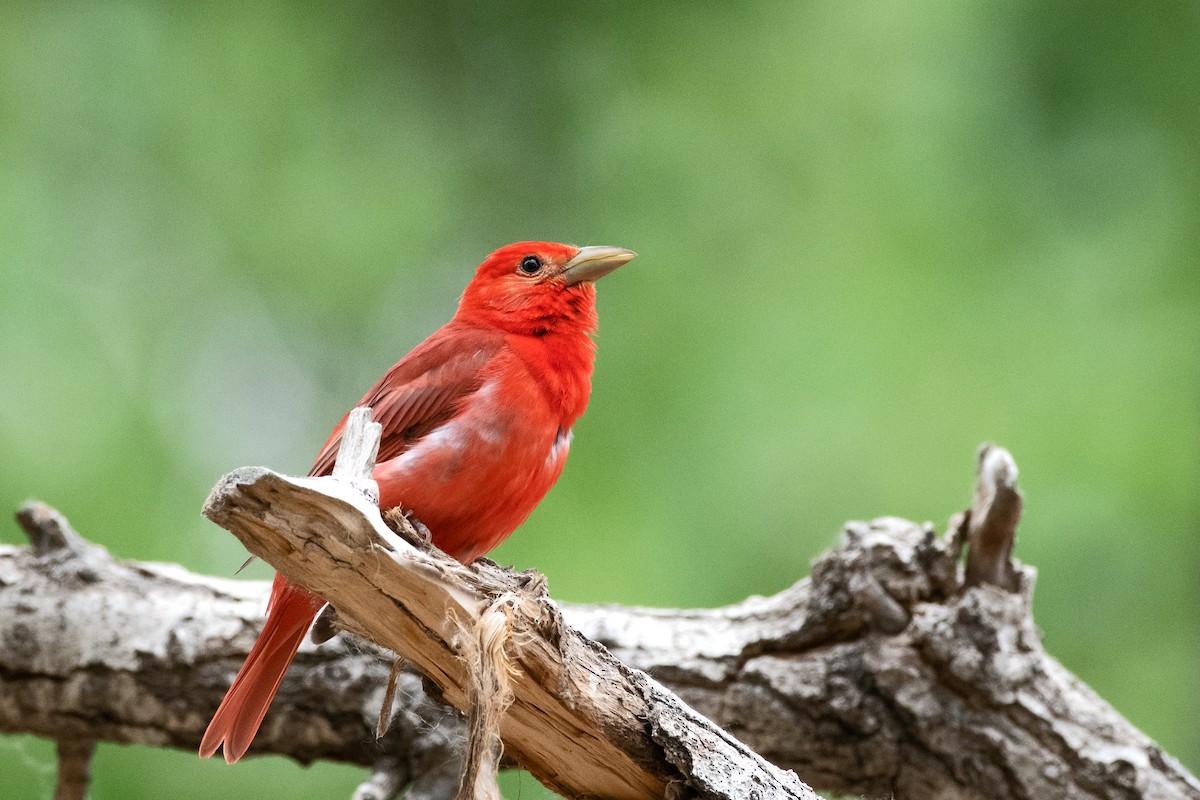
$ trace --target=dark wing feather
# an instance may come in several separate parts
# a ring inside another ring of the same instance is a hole
[[[374,420],[384,427],[377,461],[382,462],[397,457],[435,428],[454,416],[464,398],[478,390],[486,376],[486,368],[503,346],[503,334],[446,326],[421,344],[390,369],[367,393],[356,406],[371,406]],[[348,413],[336,426],[314,462],[310,475],[315,476],[331,474]]]

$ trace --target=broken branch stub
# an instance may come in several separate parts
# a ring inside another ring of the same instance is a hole
[[[382,426],[372,420],[372,408],[360,405],[350,412],[340,438],[338,450],[332,472],[332,477],[349,482],[363,491],[373,503],[378,504],[379,498],[378,486],[372,476],[381,441]]]
[[[966,586],[990,584],[1011,592],[1019,591],[1017,575],[1011,557],[1022,508],[1023,497],[1016,487],[1018,471],[1014,459],[1006,449],[992,444],[983,444],[979,451],[975,492],[968,518],[967,532],[968,546],[965,575]]]

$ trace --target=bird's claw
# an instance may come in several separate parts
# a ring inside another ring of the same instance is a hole
[[[428,551],[432,546],[432,535],[429,529],[409,512],[402,511],[397,507],[384,512],[383,518],[388,527],[410,544],[424,551]]]
[[[343,630],[337,611],[333,606],[327,603],[320,611],[310,631],[310,640],[315,644],[321,644],[332,638]]]

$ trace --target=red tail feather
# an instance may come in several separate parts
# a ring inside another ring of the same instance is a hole
[[[276,575],[268,608],[268,616],[263,630],[210,723],[202,740],[199,752],[202,757],[212,756],[224,742],[224,758],[229,763],[234,763],[244,755],[259,728],[284,676],[308,630],[324,602],[320,597]]]

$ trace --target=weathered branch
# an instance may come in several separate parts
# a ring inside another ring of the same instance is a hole
[[[566,621],[632,666],[647,670],[695,708],[781,767],[793,770],[820,789],[874,797],[893,792],[897,798],[1198,798],[1200,783],[1045,653],[1028,613],[1034,570],[1017,565],[1018,593],[987,585],[964,589],[956,551],[967,533],[965,520],[947,541],[902,519],[849,524],[843,544],[815,561],[811,577],[772,597],[703,611],[563,606]],[[199,577],[175,567],[114,561],[100,547],[78,542],[44,549],[0,547],[0,731],[28,731],[56,740],[112,740],[192,749],[260,625],[266,585]],[[318,648],[305,644],[251,752],[277,752],[302,760],[332,759],[376,767],[380,790],[364,784],[359,796],[378,798],[411,780],[411,797],[452,797],[461,771],[462,719],[426,696],[416,675],[401,674],[393,727],[378,745],[372,735],[392,656],[344,635]],[[63,520],[43,508],[23,514],[36,539],[67,529]]]
[[[962,590],[955,566],[957,546],[926,529],[896,518],[847,525],[844,544],[814,562],[812,577],[777,595],[706,612],[619,608],[566,609],[567,617],[581,632],[608,645],[615,656],[651,671],[697,708],[773,762],[792,769],[817,788],[846,794],[913,798],[1199,798],[1200,782],[1045,652],[1029,613],[1034,570],[1017,566],[1022,591],[1013,595],[988,585]],[[912,616],[904,630],[894,635],[880,627],[871,594],[856,587],[879,586]]]
[[[695,713],[649,676],[622,663],[565,624],[538,575],[516,575],[483,562],[468,568],[439,552],[418,549],[387,527],[373,503],[338,479],[288,478],[261,468],[245,468],[223,477],[205,505],[204,514],[236,535],[251,552],[269,562],[288,579],[316,591],[337,609],[338,624],[405,657],[433,682],[446,700],[471,716],[468,778],[461,797],[478,796],[465,788],[486,780],[500,751],[488,741],[498,727],[505,753],[546,785],[568,796],[654,798],[679,791],[705,798],[743,798],[755,793],[773,797],[816,798],[794,775],[772,765],[705,718]],[[352,416],[342,437],[356,441],[364,416]],[[346,469],[347,474],[370,474],[370,466]]]

